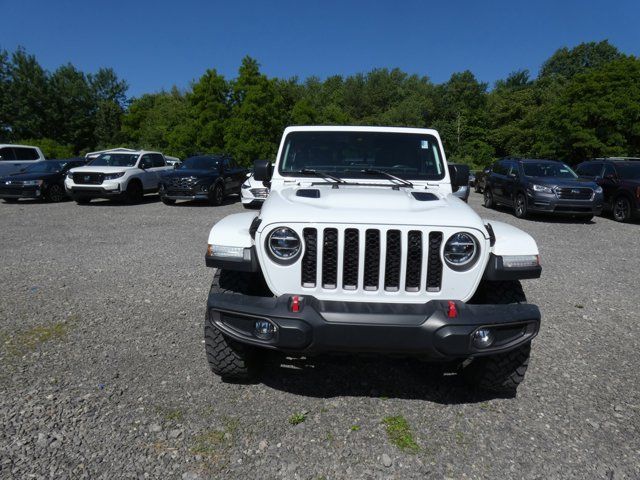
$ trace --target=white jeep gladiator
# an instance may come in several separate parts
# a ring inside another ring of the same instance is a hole
[[[271,192],[259,212],[233,213],[215,224],[210,232],[205,264],[216,269],[209,295],[205,327],[206,353],[212,371],[226,379],[245,379],[253,374],[265,349],[272,349],[299,356],[334,352],[403,354],[454,365],[465,379],[477,387],[513,395],[526,374],[532,341],[539,329],[541,317],[538,307],[527,303],[519,280],[540,277],[539,251],[534,240],[527,234],[505,223],[483,220],[466,203],[452,195],[452,188],[468,184],[468,169],[448,168],[439,133],[429,129],[374,127],[311,126],[285,129],[274,168],[267,160],[255,162],[255,180],[266,182]]]
[[[141,201],[144,194],[158,191],[161,173],[174,169],[167,164],[164,155],[158,152],[138,151],[126,149],[115,149],[110,151],[94,152],[99,154],[93,158],[84,166],[71,169],[65,179],[65,188],[69,195],[79,204],[89,203],[93,198],[113,198],[122,200],[127,203],[135,203]]]

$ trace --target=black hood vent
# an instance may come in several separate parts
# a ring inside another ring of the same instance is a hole
[[[320,191],[317,189],[300,189],[296,191],[296,196],[300,197],[311,198],[320,198]]]
[[[435,194],[428,192],[417,192],[413,191],[415,192],[411,192],[412,195],[416,200],[421,201],[433,201],[438,200],[438,198]]]

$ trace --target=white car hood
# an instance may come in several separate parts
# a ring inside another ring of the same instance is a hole
[[[342,186],[335,188],[328,186],[318,186],[308,187],[292,186],[273,190],[263,206],[260,215],[262,220],[260,230],[273,223],[283,224],[292,223],[320,223],[437,226],[455,226],[478,229],[485,235],[486,230],[481,219],[466,203],[450,194],[438,192],[436,188],[433,192],[437,199],[422,201],[415,198],[411,192],[427,192],[423,189],[402,188],[395,190],[388,186]],[[317,189],[321,193],[319,198],[300,197],[296,194],[299,189]]]
[[[81,173],[85,172],[98,173],[115,173],[120,172],[137,169],[136,167],[97,166],[88,165],[88,166],[77,167],[69,170],[72,173]]]

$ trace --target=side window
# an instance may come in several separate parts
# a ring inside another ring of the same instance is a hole
[[[494,167],[493,171],[497,174],[502,175],[506,175],[509,169],[509,164],[511,163],[507,160],[502,160],[497,163]]]
[[[15,160],[15,155],[14,157],[13,149],[8,147],[4,147],[6,148],[0,148],[0,161],[8,161]]]
[[[605,164],[604,169],[602,176],[604,178],[611,177],[612,175],[614,179],[617,177],[616,171],[613,165],[609,164]]]
[[[153,164],[151,159],[151,155],[147,154],[143,155],[140,161],[139,166],[141,168],[152,168]]]
[[[160,154],[153,154],[152,157],[153,167],[164,167],[165,165],[164,157]]]
[[[231,167],[231,163],[229,159],[228,158],[224,158],[222,161],[222,165],[224,170],[229,170],[229,169],[233,167]]]
[[[519,172],[518,163],[516,162],[510,162],[507,174],[508,175],[515,174],[513,175],[519,176]]]
[[[578,175],[586,177],[596,177],[601,175],[602,164],[598,163],[584,163],[578,166],[577,171]]]
[[[16,155],[16,160],[37,160],[40,158],[36,150],[31,148],[14,147],[15,157]]]

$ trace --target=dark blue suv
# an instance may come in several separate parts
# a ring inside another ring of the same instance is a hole
[[[550,160],[506,158],[494,163],[488,176],[484,193],[484,206],[490,209],[498,204],[513,207],[515,216],[522,219],[532,212],[541,212],[577,216],[587,220],[601,213],[603,206],[603,189],[594,182],[580,178],[571,168],[562,162]]]

